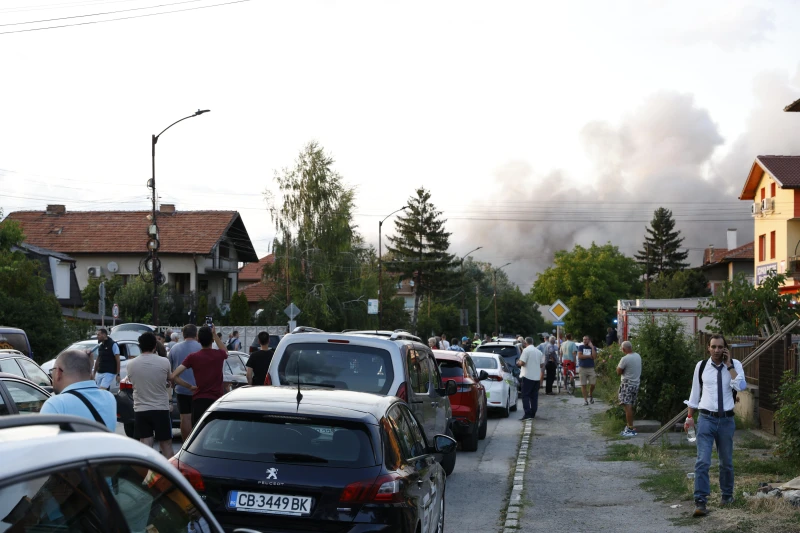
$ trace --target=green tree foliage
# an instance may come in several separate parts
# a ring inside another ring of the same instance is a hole
[[[688,269],[670,273],[666,273],[661,275],[656,279],[650,282],[650,297],[658,299],[681,298],[706,297],[711,295],[707,280],[701,271]]]
[[[416,322],[419,316],[421,298],[429,293],[434,297],[453,283],[454,256],[448,253],[450,233],[446,231],[444,227],[446,220],[441,217],[441,212],[432,204],[430,192],[423,188],[418,188],[415,195],[409,198],[406,211],[395,219],[395,229],[397,234],[388,238],[391,244],[388,248],[395,258],[388,266],[393,270],[402,274],[405,279],[412,278],[415,283],[416,293],[414,309],[412,317],[412,328],[416,330]]]
[[[206,294],[200,294],[198,297],[198,303],[195,321],[198,325],[204,323],[205,316],[209,315],[209,311],[208,298]]]
[[[684,239],[680,237],[680,232],[674,230],[675,224],[671,210],[661,207],[655,211],[649,227],[646,228],[646,234],[642,249],[635,256],[636,260],[644,267],[646,274],[650,276],[674,272],[688,267],[686,260],[688,256],[688,251],[680,251]]]
[[[109,316],[117,293],[124,285],[122,276],[114,275],[110,279],[103,275],[99,277],[90,278],[81,293],[84,304],[83,310],[92,313],[98,313],[99,305],[99,287],[101,282],[105,282],[106,296],[106,312]]]
[[[545,270],[538,278],[531,292],[535,302],[545,305],[560,299],[570,308],[570,312],[565,318],[566,331],[571,332],[579,337],[586,334],[599,341],[603,338],[616,313],[617,300],[630,298],[639,293],[640,287],[640,269],[634,260],[622,254],[617,247],[610,244],[599,246],[594,243],[587,249],[577,244],[571,252],[563,250],[555,253],[554,266]]]
[[[120,322],[152,323],[153,299],[153,284],[136,277],[118,291],[115,296],[120,309]],[[183,323],[182,316],[176,316],[174,295],[167,285],[161,285],[159,289],[159,317],[163,317],[162,321],[178,324]]]
[[[791,303],[793,296],[789,294],[780,294],[779,289],[785,281],[785,276],[781,274],[773,274],[768,277],[757,287],[740,272],[734,278],[718,287],[716,295],[711,297],[700,309],[700,316],[714,318],[708,330],[727,335],[757,335],[761,325],[768,324],[767,313],[784,325],[790,322],[794,317]]]
[[[54,294],[48,292],[45,288],[46,281],[38,261],[29,259],[20,251],[11,251],[12,247],[24,241],[24,235],[19,225],[13,221],[5,220],[0,226],[0,324],[23,329],[27,334],[37,362],[43,362],[53,357],[68,344],[76,339],[73,331],[65,327],[60,305]]]
[[[780,455],[797,461],[800,456],[800,379],[788,370],[784,375],[777,399],[780,406],[774,416],[781,428],[780,438],[777,451]]]
[[[530,296],[522,293],[518,286],[498,294],[498,321],[502,333],[510,333],[531,336],[538,332],[549,331],[548,326],[539,310],[538,306]]]
[[[273,246],[276,262],[263,268],[265,279],[277,284],[276,295],[286,295],[286,285],[288,281],[290,298],[303,312],[297,322],[329,330],[366,327],[370,324],[376,326],[376,318],[367,315],[366,299],[377,297],[377,282],[374,250],[365,245],[353,222],[354,192],[333,168],[334,160],[315,142],[310,142],[300,153],[293,167],[276,174],[275,181],[281,193],[281,199],[268,193],[267,200],[277,233]]]
[[[232,325],[251,325],[252,320],[246,296],[242,293],[237,292],[232,295],[230,305],[230,320]]]

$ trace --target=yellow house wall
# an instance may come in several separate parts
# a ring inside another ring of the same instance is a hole
[[[782,189],[776,183],[776,191],[774,209],[771,213],[756,216],[754,220],[754,277],[758,281],[759,271],[759,266],[774,264],[776,269],[780,274],[785,272],[788,257],[793,255],[795,246],[800,239],[800,221],[793,221],[794,217],[795,190],[789,189]],[[756,192],[756,200],[761,201],[761,188],[765,188],[766,198],[771,198],[770,189],[774,180],[765,173],[762,177]],[[765,260],[759,261],[760,253],[760,238],[763,234],[765,238]],[[774,258],[771,258],[770,235],[772,231],[776,231]]]

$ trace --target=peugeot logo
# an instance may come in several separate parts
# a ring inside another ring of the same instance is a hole
[[[276,468],[270,468],[266,471],[267,477],[266,476],[267,481],[272,479],[277,480],[277,475],[278,469]]]

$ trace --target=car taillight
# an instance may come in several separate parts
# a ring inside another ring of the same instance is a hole
[[[406,402],[408,402],[407,386],[406,382],[403,382],[399,387],[396,396],[402,400]]]
[[[120,390],[132,390],[133,388],[133,384],[127,381],[122,381],[120,382],[119,387]]]
[[[387,474],[389,475],[380,476],[374,480],[361,481],[350,484],[344,488],[340,497],[340,502],[345,503],[400,503],[404,501],[403,492],[403,488],[404,480],[397,474]]]
[[[264,385],[272,386],[272,381],[271,377],[269,373],[267,373],[265,378]]]
[[[503,381],[503,377],[499,375],[489,375],[488,380],[492,381],[496,381],[499,382]]]
[[[180,462],[176,455],[169,460],[172,465],[176,467],[196,491],[205,491],[204,481],[200,472],[185,463]]]

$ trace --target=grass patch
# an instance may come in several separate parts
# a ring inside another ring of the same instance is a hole
[[[621,440],[620,432],[625,428],[625,421],[616,417],[612,411],[608,411],[606,412],[597,413],[591,418],[591,423],[597,431],[607,438],[617,440]]]
[[[767,450],[773,448],[773,444],[766,439],[762,437],[751,434],[748,434],[746,437],[742,438],[739,442],[735,444],[735,447],[747,449],[760,449]]]
[[[656,494],[656,500],[691,500],[693,497],[693,480],[688,479],[685,472],[681,469],[669,467],[661,469],[657,474],[649,476],[641,485],[641,487]]]

